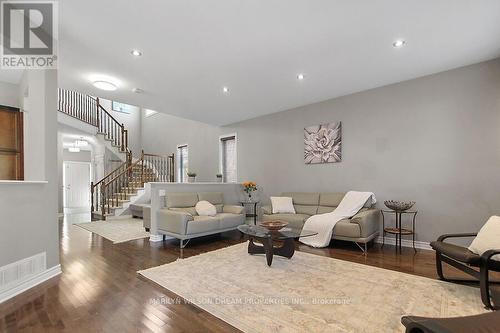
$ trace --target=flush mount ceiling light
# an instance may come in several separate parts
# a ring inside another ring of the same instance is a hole
[[[296,74],[298,75],[296,76],[298,80],[303,80],[305,77],[306,76],[302,73],[298,73],[300,74]]]
[[[400,48],[406,45],[406,41],[402,39],[397,39],[399,40],[394,41],[392,45],[393,45],[394,48]]]
[[[225,86],[222,88],[222,90],[224,94],[228,94],[229,92],[229,88]]]
[[[133,49],[131,52],[132,55],[136,57],[138,57],[142,55],[142,52],[136,49]]]
[[[109,91],[113,91],[117,89],[117,86],[114,84],[110,82],[101,80],[98,80],[93,82],[94,87],[95,87],[99,89]]]
[[[87,141],[82,138],[77,140],[76,140],[74,144],[76,148],[77,147],[85,147],[89,145],[88,141]]]
[[[70,147],[69,146],[68,151],[74,153],[80,152],[80,148],[78,147]]]

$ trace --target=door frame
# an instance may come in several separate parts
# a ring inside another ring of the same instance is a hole
[[[63,173],[62,175],[63,197],[63,212],[66,213],[70,213],[87,212],[87,209],[83,210],[82,208],[70,208],[66,206],[66,200],[67,202],[66,193],[66,188],[65,165],[68,164],[81,164],[88,165],[89,167],[89,192],[90,190],[90,184],[92,181],[92,163],[90,162],[76,161],[67,160],[63,160],[63,165],[62,169]],[[90,211],[91,204],[89,200],[89,205],[88,207]]]

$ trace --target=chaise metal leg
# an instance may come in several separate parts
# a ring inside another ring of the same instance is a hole
[[[442,265],[441,254],[438,252],[436,252],[435,262],[436,264],[436,270],[440,280],[442,280],[446,281],[446,280],[443,274]]]
[[[481,297],[482,301],[486,308],[490,309],[494,309],[494,308],[491,303],[491,300],[489,288],[489,272],[487,267],[480,266],[480,289]]]

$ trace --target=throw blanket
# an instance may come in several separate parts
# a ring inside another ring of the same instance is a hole
[[[332,212],[323,214],[313,215],[307,219],[302,230],[314,231],[319,233],[316,236],[302,237],[298,240],[303,243],[313,247],[325,247],[329,245],[335,225],[341,220],[346,218],[350,218],[359,212],[360,209],[364,206],[368,199],[370,199],[373,205],[376,201],[375,195],[371,192],[365,192],[349,191],[344,197],[338,207]]]

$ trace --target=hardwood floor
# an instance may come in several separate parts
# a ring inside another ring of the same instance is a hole
[[[116,244],[71,224],[79,222],[86,216],[66,216],[65,221],[60,221],[62,274],[0,305],[0,332],[139,332],[237,332],[238,330],[206,312],[190,304],[161,304],[160,299],[176,298],[176,295],[139,276],[135,271],[175,261],[179,258],[180,253],[177,241],[167,241],[153,246],[145,239]],[[416,255],[412,249],[404,249],[402,255],[396,255],[393,246],[387,246],[382,249],[378,244],[374,245],[365,257],[354,244],[336,242],[334,246],[326,249],[312,249],[303,245],[296,244],[297,250],[432,278],[436,278],[433,252],[420,249]],[[184,251],[184,258],[242,242],[239,232],[235,231],[216,236],[192,240]]]

